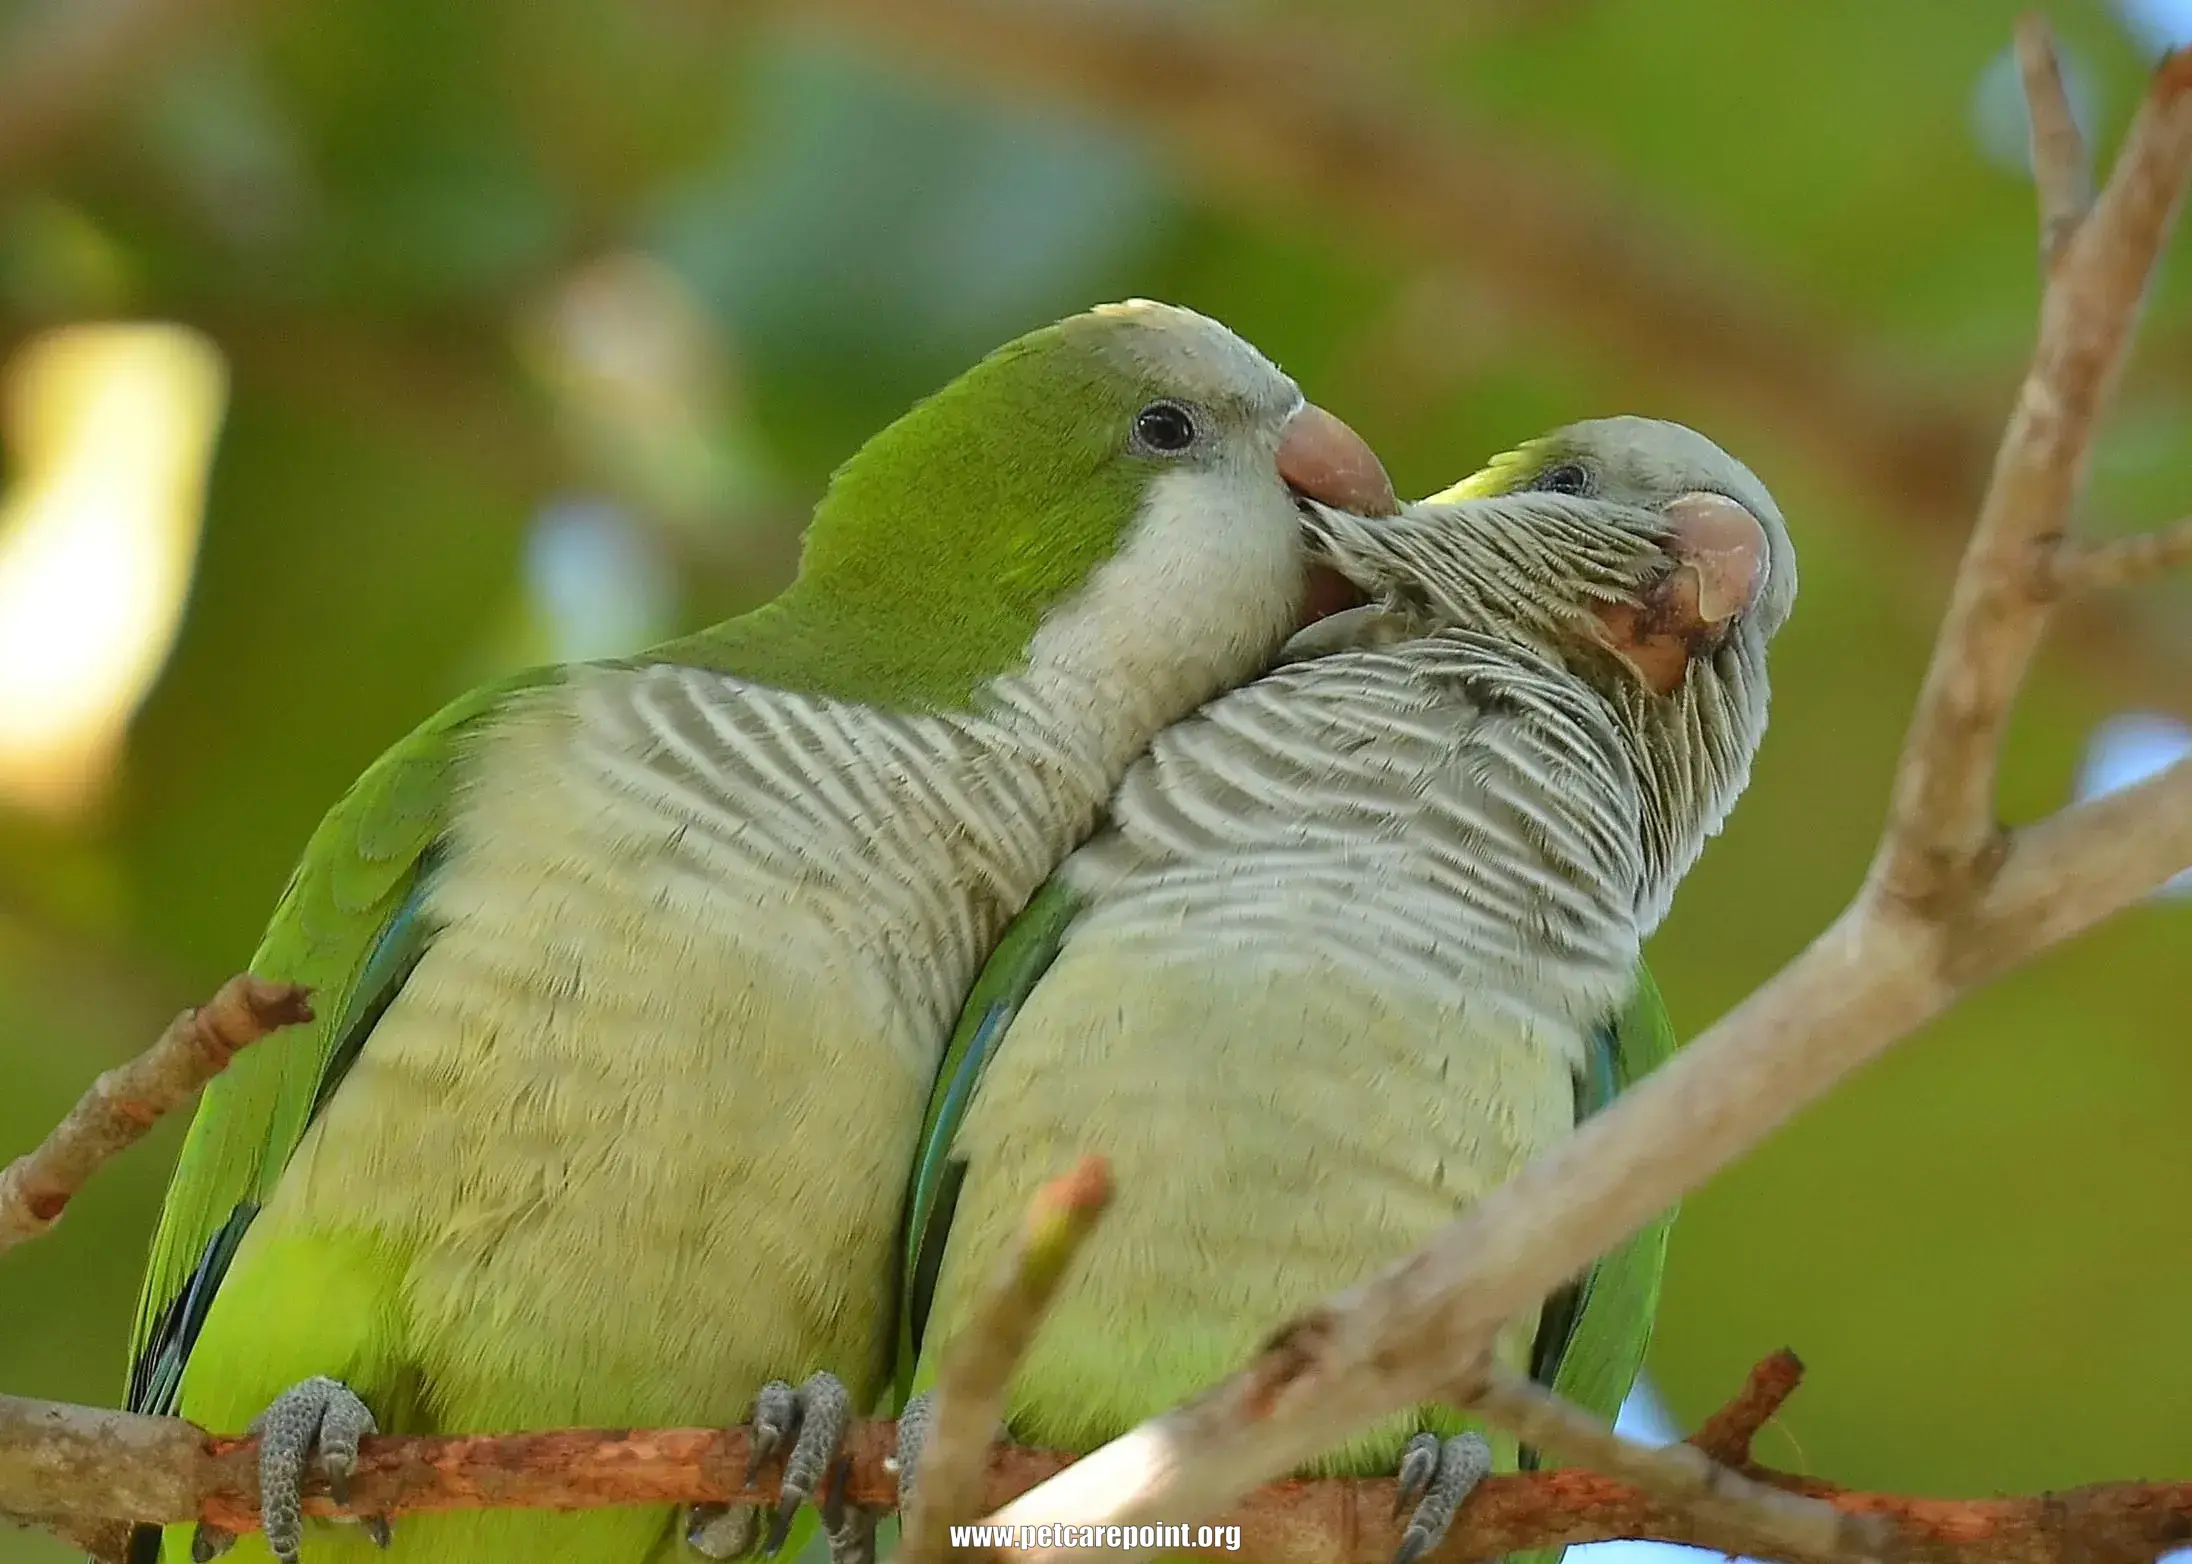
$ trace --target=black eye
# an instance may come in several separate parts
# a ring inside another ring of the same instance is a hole
[[[1564,462],[1548,470],[1532,487],[1540,491],[1573,496],[1586,496],[1590,487],[1590,475],[1581,463]]]
[[[1142,409],[1136,416],[1134,428],[1137,440],[1148,449],[1158,454],[1175,455],[1189,448],[1196,438],[1196,426],[1190,413],[1180,405],[1167,401],[1157,401]]]

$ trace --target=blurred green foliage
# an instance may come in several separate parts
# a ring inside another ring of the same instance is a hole
[[[1789,449],[1791,430],[1706,416],[1683,377],[1516,323],[1460,255],[1439,266],[1221,201],[1133,128],[936,80],[848,42],[698,2],[341,0],[311,7],[204,7],[124,80],[80,84],[96,108],[0,181],[0,339],[71,319],[145,315],[201,325],[229,357],[233,388],[184,635],[139,717],[111,804],[67,826],[0,815],[0,1154],[33,1141],[92,1076],[241,964],[312,822],[374,754],[459,687],[568,643],[532,531],[550,501],[592,497],[622,519],[588,546],[644,555],[676,588],[653,633],[704,623],[761,600],[789,574],[799,523],[830,468],[871,431],[995,342],[1099,298],[1153,294],[1215,313],[1264,347],[1381,448],[1403,493],[1427,492],[1539,427],[1617,409],[1693,418],[1768,477],[1798,533],[1804,590],[1776,656],[1776,720],[1749,795],[1651,951],[1681,1028],[1694,1032],[1823,928],[1862,874],[1955,544]],[[1685,1419],[1711,1406],[1765,1350],[1794,1345],[1813,1373],[1763,1455],[1859,1485],[1976,1494],[2110,1478],[2192,1476],[2192,1167],[2184,1155],[2184,983],[2192,901],[2148,906],[1967,1004],[1689,1203],[1651,1368]],[[1989,0],[1760,6],[1737,0],[1600,0],[1466,8],[1302,0],[1225,8],[1228,26],[1338,26],[1429,112],[1447,101],[1588,169],[1929,383],[2003,410],[2029,340],[2036,287],[2030,185],[1986,152],[2014,6]],[[143,1249],[177,1124],[98,1179],[53,1237],[0,1259],[0,1387],[112,1402]],[[2156,521],[2192,497],[2192,260],[2181,246],[2156,297],[2148,349],[2096,465],[2094,527]],[[2116,708],[2111,669],[2055,657],[2028,692],[2005,785],[2013,818],[2062,801],[2093,726]],[[2130,113],[2148,55],[2104,5],[2063,4],[2054,13],[2105,145]],[[2125,608],[2168,678],[2192,664],[2182,588],[2157,588]],[[0,1562],[62,1559],[46,1542],[0,1532]],[[30,41],[38,7],[17,5],[5,37]]]

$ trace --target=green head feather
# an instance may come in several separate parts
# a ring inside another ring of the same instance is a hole
[[[1076,315],[1007,343],[874,437],[837,471],[811,522],[797,579],[782,597],[754,613],[656,649],[649,658],[712,667],[779,687],[896,708],[964,708],[986,682],[1022,667],[1038,628],[1147,528],[1176,520],[1151,516],[1152,489],[1174,475],[1240,482],[1262,501],[1265,541],[1281,552],[1298,548],[1290,502],[1271,462],[1284,422],[1301,400],[1296,386],[1253,348],[1218,323],[1177,307],[1137,300]],[[1182,410],[1194,432],[1184,450],[1162,449],[1144,436],[1143,414],[1160,403]],[[1183,570],[1166,587],[1187,595],[1212,587]],[[1214,555],[1195,563],[1215,571],[1226,563]]]

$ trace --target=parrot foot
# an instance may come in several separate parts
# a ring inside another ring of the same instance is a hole
[[[308,1468],[315,1455],[327,1479],[330,1494],[338,1504],[346,1503],[362,1437],[378,1432],[375,1418],[362,1400],[339,1380],[317,1375],[282,1392],[246,1430],[260,1437],[260,1480],[262,1523],[270,1550],[284,1564],[297,1564],[302,1532],[302,1495]],[[369,1515],[358,1520],[378,1547],[387,1548],[391,1534],[386,1517]],[[201,1528],[193,1543],[194,1559],[203,1545],[211,1558],[225,1546],[209,1528]]]
[[[781,1549],[800,1505],[807,1502],[839,1454],[852,1417],[850,1393],[835,1375],[818,1371],[796,1389],[781,1379],[765,1385],[757,1399],[749,1477],[762,1461],[790,1440],[780,1487],[780,1499],[763,1550],[772,1557]]]
[[[1394,1510],[1396,1517],[1413,1502],[1413,1511],[1391,1564],[1413,1564],[1444,1540],[1459,1506],[1488,1474],[1492,1463],[1491,1448],[1481,1435],[1469,1433],[1445,1439],[1426,1431],[1413,1436],[1402,1457]]]
[[[761,1551],[773,1558],[782,1547],[799,1508],[833,1474],[851,1418],[851,1396],[837,1376],[825,1372],[814,1374],[797,1388],[779,1379],[764,1385],[757,1398],[751,1425],[750,1458],[745,1480],[750,1483],[763,1462],[788,1443],[778,1505]],[[739,1557],[752,1549],[760,1512],[753,1507],[696,1504],[687,1511],[686,1541],[695,1551],[712,1560]],[[857,1510],[843,1504],[841,1494],[827,1489],[823,1518],[831,1537],[832,1558],[837,1559],[841,1530],[847,1547],[859,1547]],[[865,1520],[867,1558],[872,1561],[874,1520]],[[856,1554],[843,1564],[866,1564]],[[840,1475],[833,1488],[843,1487]]]

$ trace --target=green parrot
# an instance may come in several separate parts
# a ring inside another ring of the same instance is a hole
[[[1702,436],[1673,424],[1626,417],[1576,424],[1530,443],[1377,528],[1320,509],[1329,559],[1374,599],[1300,632],[1273,671],[1168,729],[1128,771],[1102,825],[1015,922],[970,995],[933,1096],[910,1201],[901,1370],[900,1503],[914,1480],[938,1358],[965,1321],[1039,1185],[1086,1151],[1107,1157],[1118,1191],[1011,1387],[1006,1430],[1018,1442],[1085,1453],[1236,1370],[1283,1320],[1397,1261],[1670,1053],[1674,1034],[1639,949],[1742,789],[1767,716],[1766,649],[1794,599],[1794,556],[1775,502],[1750,472]],[[1500,1358],[1610,1419],[1634,1380],[1653,1321],[1667,1234],[1663,1219],[1498,1338]],[[1488,1441],[1453,1410],[1429,1405],[1353,1438],[1312,1469],[1330,1475],[1398,1474],[1412,1514],[1397,1560],[1408,1564],[1441,1540],[1458,1504],[1487,1470],[1535,1463],[1508,1438]]]
[[[363,1433],[755,1422],[758,1443],[793,1447],[773,1544],[834,1457],[847,1417],[888,1392],[905,1190],[927,1095],[964,996],[1001,930],[1089,828],[1126,765],[1160,727],[1265,665],[1313,601],[1307,502],[1397,510],[1376,455],[1245,341],[1192,311],[1139,300],[1074,316],[1007,344],[872,439],[837,472],[813,516],[795,583],[762,609],[629,659],[537,669],[460,697],[384,754],[325,816],[279,901],[252,969],[312,986],[318,1020],[248,1052],[206,1092],[164,1204],[134,1334],[128,1405],[262,1436],[263,1533],[242,1550],[297,1560],[300,1482],[314,1460],[342,1487]],[[669,1507],[567,1514],[500,1510],[405,1521],[394,1552],[420,1564],[520,1559],[636,1564],[681,1544]],[[210,1558],[237,1538],[141,1529],[135,1555]],[[758,1514],[702,1514],[695,1544],[718,1556],[750,1547]],[[315,1531],[314,1552],[346,1557],[390,1534],[378,1521]]]

